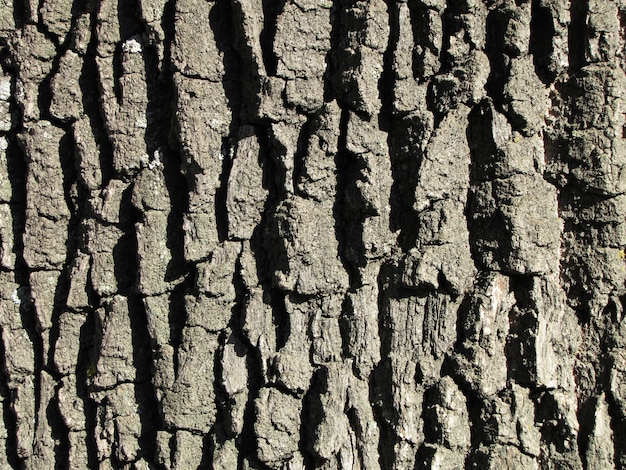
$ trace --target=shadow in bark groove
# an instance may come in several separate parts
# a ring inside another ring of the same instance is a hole
[[[95,367],[94,359],[96,351],[94,350],[95,328],[95,319],[96,315],[92,309],[87,315],[86,322],[81,326],[79,341],[80,347],[77,360],[77,364],[75,372],[77,385],[77,396],[82,400],[85,415],[86,445],[89,468],[98,468],[98,448],[96,440],[97,406],[96,402],[90,397],[88,382],[91,378],[92,372]]]
[[[242,98],[241,94],[242,86],[241,87],[242,66],[241,59],[234,46],[236,41],[235,32],[232,22],[233,14],[231,2],[224,0],[216,0],[215,5],[211,10],[209,16],[210,27],[214,34],[217,47],[223,58],[224,72],[222,83],[229,108],[232,114],[232,119],[230,125],[230,135],[234,136],[239,125],[239,114]]]
[[[486,46],[485,50],[490,64],[490,71],[486,86],[487,94],[493,101],[494,104],[499,111],[503,110],[504,94],[504,88],[507,82],[509,73],[508,63],[510,60],[504,48],[507,23],[509,18],[506,12],[499,8],[488,12],[486,23]]]
[[[96,28],[97,22],[94,15],[91,16],[91,38],[85,55],[83,59],[83,65],[79,79],[79,84],[81,92],[83,110],[89,121],[98,152],[101,176],[101,187],[105,189],[114,174],[113,159],[113,151],[112,144],[107,134],[103,118],[101,114],[98,90],[102,85],[99,81],[99,75],[96,62],[96,55],[97,39]]]
[[[577,440],[579,449],[579,453],[583,467],[583,469],[588,469],[587,451],[589,446],[590,437],[593,429],[595,414],[595,408],[598,401],[598,397],[592,397],[579,403],[578,408],[577,416],[580,427],[578,432],[578,436]]]
[[[395,453],[394,448],[398,441],[398,437],[393,426],[397,419],[397,413],[393,406],[393,372],[390,357],[391,351],[391,334],[389,322],[389,300],[395,293],[387,287],[396,274],[397,267],[390,263],[382,264],[378,278],[378,286],[379,290],[377,307],[379,316],[378,321],[378,332],[380,339],[380,361],[375,366],[370,375],[369,382],[369,401],[372,405],[372,411],[380,432],[378,445],[379,463],[382,469],[393,468]]]
[[[488,464],[484,455],[478,451],[481,444],[489,444],[489,436],[483,418],[486,411],[487,402],[481,399],[476,392],[472,390],[472,386],[460,372],[453,355],[465,355],[465,347],[463,343],[467,340],[465,329],[466,318],[471,315],[471,310],[474,306],[474,301],[470,295],[465,295],[462,300],[457,310],[457,319],[456,326],[457,338],[454,344],[454,353],[445,357],[441,369],[441,377],[448,375],[453,379],[458,388],[465,397],[469,420],[471,445],[470,450],[465,460],[465,468],[487,468]],[[478,274],[477,279],[482,275]]]
[[[24,28],[26,15],[25,6],[26,2],[22,0],[12,0],[13,19],[15,23],[16,29],[20,29]]]
[[[446,0],[445,7],[441,13],[442,41],[439,56],[441,64],[438,73],[445,73],[450,71],[454,65],[454,61],[449,52],[451,45],[451,38],[462,29],[458,16],[464,13],[463,8],[467,3],[454,0]],[[433,45],[429,44],[430,40],[428,36],[430,29],[427,24],[418,20],[418,15],[415,14],[415,2],[410,0],[409,5],[411,7],[411,21],[413,28],[414,38],[414,42],[423,46],[432,48]],[[423,78],[418,75],[417,78]]]
[[[9,387],[9,381],[4,371],[6,370],[6,355],[4,341],[0,341],[0,396],[2,396],[2,415],[4,426],[7,432],[4,451],[7,458],[7,461],[12,468],[20,468],[22,464],[17,452],[17,422],[15,413],[11,408],[11,395]]]
[[[244,459],[256,459],[257,445],[256,441],[257,437],[254,428],[255,419],[256,415],[255,410],[255,400],[258,398],[260,389],[263,384],[261,359],[256,350],[252,348],[248,350],[246,357],[246,366],[248,373],[248,398],[245,409],[244,414],[242,431],[237,439],[237,449],[239,450],[238,461],[238,468],[243,468],[244,464]]]
[[[145,25],[141,22],[139,14],[140,10],[139,3],[140,0],[118,0],[117,5],[117,17],[119,24],[119,28],[120,42],[116,45],[114,55],[112,60],[113,68],[113,72],[114,90],[118,105],[122,105],[122,94],[120,80],[123,74],[122,58],[123,54],[123,44],[134,36],[142,36],[145,32]]]
[[[150,336],[147,329],[147,319],[144,305],[139,297],[130,297],[128,301],[128,305],[132,335],[133,357],[134,368],[137,372],[135,391],[135,396],[141,423],[141,434],[138,441],[144,459],[151,462],[156,454],[156,437],[157,429],[164,429],[158,412],[159,404],[156,399],[155,391],[151,380],[153,359],[152,350],[150,343]]]
[[[215,217],[219,241],[222,242],[228,238],[228,216],[226,206],[226,202],[228,186],[228,180],[233,163],[230,153],[231,141],[237,134],[237,130],[240,125],[240,109],[242,102],[241,90],[243,89],[241,81],[243,66],[235,47],[236,38],[234,33],[235,29],[232,23],[233,9],[231,3],[224,0],[218,0],[210,11],[209,18],[210,26],[214,34],[217,47],[223,58],[224,73],[222,83],[225,95],[231,114],[231,121],[229,125],[229,136],[223,138],[221,147],[222,167],[219,180],[220,184],[215,193]]]
[[[336,191],[333,207],[334,230],[338,245],[338,254],[344,268],[348,274],[350,287],[355,288],[362,285],[362,280],[358,268],[364,266],[366,262],[362,238],[362,223],[365,219],[364,206],[356,202],[358,191],[358,181],[361,176],[356,157],[346,150],[346,144],[350,111],[342,110],[340,122],[340,131],[338,145],[338,151],[335,157]]]
[[[49,332],[49,349],[47,353],[47,362],[44,366],[51,371],[56,370],[53,363],[56,350],[56,344],[59,334],[59,319],[61,314],[66,308],[66,304],[69,291],[70,277],[72,261],[77,257],[80,224],[86,205],[87,195],[77,183],[76,165],[73,152],[74,144],[71,134],[67,132],[59,144],[59,152],[63,174],[63,185],[65,202],[70,211],[70,219],[68,225],[66,239],[66,257],[56,285],[54,298],[53,309],[51,313],[52,326]],[[75,189],[78,193],[72,194]]]
[[[587,29],[588,0],[571,0],[570,5],[570,23],[568,29],[569,74],[571,75],[579,70],[586,65],[586,47],[588,34]]]
[[[393,113],[396,82],[393,68],[394,54],[396,51],[400,33],[398,3],[390,0],[385,0],[387,7],[388,14],[389,32],[387,46],[383,54],[383,69],[378,82],[378,90],[381,107],[378,117],[379,128],[385,132],[389,133],[394,121]]]
[[[262,0],[263,18],[263,29],[260,35],[261,47],[265,69],[268,76],[275,76],[277,72],[278,58],[273,48],[277,27],[277,20],[284,8],[286,0]]]
[[[613,432],[614,463],[617,469],[622,469],[626,468],[626,420],[623,415],[622,408],[613,398],[611,394],[607,394],[607,400],[609,407],[609,413],[611,421],[611,428]]]
[[[224,138],[221,145],[222,167],[219,178],[220,184],[215,193],[215,200],[214,204],[215,218],[218,236],[218,240],[222,242],[228,239],[228,212],[226,207],[228,188],[228,180],[232,171],[233,161],[231,157],[231,151],[233,144],[231,139]]]
[[[419,148],[418,142],[424,129],[419,117],[415,116],[408,116],[405,118],[393,120],[388,139],[388,146],[390,154],[393,183],[391,189],[390,204],[391,208],[390,225],[391,232],[399,231],[398,242],[402,250],[406,252],[415,246],[417,238],[417,225],[415,221],[418,215],[414,208],[416,187],[418,183],[418,174],[423,154]]]
[[[292,182],[295,194],[302,197],[308,197],[299,190],[299,183],[307,156],[308,150],[308,142],[318,126],[320,112],[317,113],[307,116],[307,120],[302,126],[299,133],[294,160],[293,167]]]
[[[320,394],[323,390],[321,386],[326,384],[326,378],[323,374],[327,371],[319,367],[313,374],[310,383],[309,389],[302,398],[302,408],[300,416],[300,439],[298,443],[298,447],[303,459],[306,469],[311,469],[318,468],[321,460],[315,454],[313,450],[316,435],[315,430],[322,420],[321,409]]]
[[[533,57],[535,72],[541,81],[545,84],[553,83],[557,75],[551,66],[551,56],[554,50],[553,45],[553,41],[555,34],[554,21],[557,21],[553,17],[549,8],[541,5],[540,0],[532,0],[531,7],[530,37],[529,52]],[[576,0],[570,4],[574,5]]]
[[[466,135],[470,150],[471,159],[470,168],[470,184],[465,213],[469,235],[470,249],[475,266],[488,270],[496,268],[506,270],[506,257],[512,252],[511,235],[505,231],[506,224],[500,211],[498,198],[494,193],[492,182],[497,178],[498,161],[502,159],[501,151],[497,148],[493,137],[491,121],[494,113],[499,113],[491,104],[491,99],[485,98],[469,112]],[[493,201],[494,208],[490,210],[488,206]]]
[[[55,443],[54,447],[55,461],[55,469],[65,469],[69,468],[69,429],[66,425],[62,417],[58,404],[58,392],[63,384],[57,382],[54,398],[49,402],[46,408],[46,418],[51,428],[51,436]]]
[[[510,291],[514,293],[516,302],[509,312],[509,331],[505,344],[505,354],[507,361],[507,379],[526,388],[532,388],[537,380],[532,371],[537,359],[534,345],[538,326],[536,306],[531,300],[533,276],[518,276],[509,276],[510,282]]]
[[[53,77],[59,72],[60,62],[67,48],[64,45],[59,52],[59,47],[57,47],[57,54],[53,59],[50,71],[41,82],[38,88],[37,104],[38,106],[41,119],[45,119],[59,124],[58,120],[51,115],[50,110],[52,99],[51,82]]]
[[[555,450],[549,458],[553,461],[558,461],[562,457],[564,453],[571,452],[568,440],[569,435],[568,426],[565,420],[566,418],[560,410],[559,404],[550,391],[544,388],[541,388],[531,391],[531,397],[536,404],[536,417],[535,421],[539,426],[542,439],[542,446],[551,447]],[[539,459],[540,468],[550,465],[548,461],[544,460],[546,456],[540,454]]]

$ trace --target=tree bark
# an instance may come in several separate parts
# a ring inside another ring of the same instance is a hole
[[[0,403],[0,468],[273,469],[626,469],[626,126],[626,3],[609,0],[38,0],[0,0]]]

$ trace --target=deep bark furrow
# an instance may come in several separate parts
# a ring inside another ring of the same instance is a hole
[[[626,100],[625,8],[615,0],[555,1],[216,0],[25,0],[0,3],[0,364],[0,466],[15,468],[423,469],[432,468],[623,468],[626,464],[626,334],[624,329],[626,245]]]

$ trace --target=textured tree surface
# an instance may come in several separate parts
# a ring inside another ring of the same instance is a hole
[[[626,469],[626,189],[626,2],[601,0],[0,0],[0,401],[0,468],[251,469]]]

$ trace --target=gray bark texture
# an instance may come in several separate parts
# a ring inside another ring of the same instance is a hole
[[[625,469],[626,457],[626,1],[617,0],[0,0],[0,468],[141,469]]]

